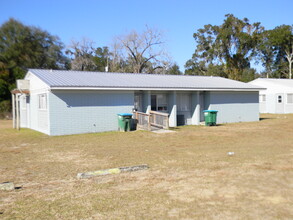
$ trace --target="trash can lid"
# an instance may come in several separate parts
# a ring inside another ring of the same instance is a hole
[[[120,113],[117,115],[122,116],[132,116],[132,114],[130,113]]]
[[[202,112],[219,112],[216,110],[205,110]]]

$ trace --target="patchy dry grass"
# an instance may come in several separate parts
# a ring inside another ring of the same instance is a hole
[[[264,119],[259,122],[230,124],[215,127],[193,126],[186,126],[176,129],[176,133],[158,134],[142,131],[123,133],[114,132],[56,137],[50,137],[28,129],[23,129],[19,132],[11,129],[11,121],[0,121],[0,182],[11,181],[21,188],[10,192],[0,192],[0,219],[7,219],[197,219],[293,219],[293,115],[261,115]],[[76,174],[80,172],[134,165],[149,164],[151,169],[137,172],[106,176],[83,180],[76,180]],[[234,157],[226,154],[231,151],[235,152]]]

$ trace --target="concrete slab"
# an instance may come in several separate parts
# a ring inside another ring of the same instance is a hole
[[[151,132],[161,134],[166,133],[172,133],[176,131],[170,130],[158,129],[160,130],[155,130]]]

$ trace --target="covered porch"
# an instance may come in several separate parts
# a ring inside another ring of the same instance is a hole
[[[143,128],[150,130],[151,125],[157,126],[165,129],[171,127],[176,127],[182,125],[199,125],[202,120],[203,122],[204,118],[202,111],[208,106],[205,106],[206,92],[202,91],[136,91],[134,94],[134,104],[135,116],[138,121],[138,126],[142,125]]]

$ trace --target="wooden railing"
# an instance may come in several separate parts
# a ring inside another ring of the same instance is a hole
[[[151,130],[150,123],[150,114],[148,114],[141,112],[137,112],[137,111],[133,114],[134,116],[137,121],[137,129]]]
[[[153,126],[165,129],[169,129],[169,114],[161,112],[154,111],[150,111],[150,122],[151,126]]]
[[[165,129],[169,129],[169,114],[155,111],[150,111],[149,114],[141,112],[134,112],[135,119],[137,120],[137,128],[140,129],[151,130],[152,126],[155,127]]]

